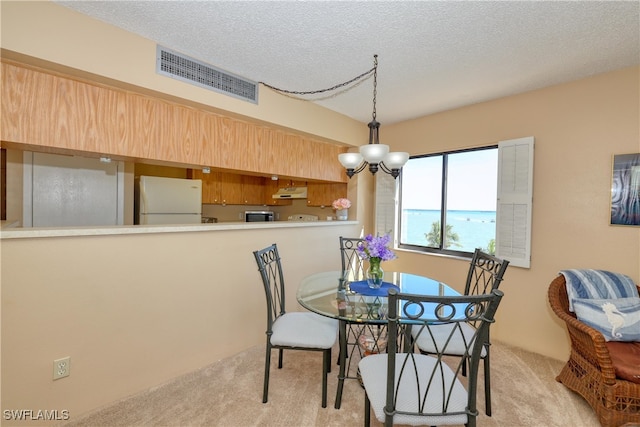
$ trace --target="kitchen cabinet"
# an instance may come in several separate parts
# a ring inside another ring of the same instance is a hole
[[[188,173],[189,178],[202,180],[202,204],[220,204],[220,181],[218,172],[213,172],[205,175],[201,170],[193,169],[189,175]]]
[[[209,204],[234,205],[260,205],[264,204],[265,195],[264,177],[251,176],[221,172],[212,172],[208,174],[204,174],[201,170],[193,170],[191,174],[192,179],[202,179],[202,204]]]
[[[225,173],[214,174],[217,177],[219,184],[218,204],[227,205],[240,205],[244,204],[243,193],[243,187],[242,189],[243,182],[242,175]]]
[[[302,180],[281,179],[277,181],[278,185],[278,188],[303,187],[307,187],[307,182]]]
[[[264,177],[243,175],[228,173],[220,173],[216,174],[219,181],[219,204],[228,205],[260,205],[264,204]]]
[[[337,183],[317,183],[307,182],[307,205],[310,206],[320,207],[325,206],[331,206],[333,201],[339,198],[347,198],[347,184]]]
[[[244,205],[260,205],[264,204],[265,194],[265,178],[257,176],[242,175],[242,197]]]
[[[158,162],[246,171],[250,174],[292,176],[318,180],[347,183],[344,168],[336,161],[338,154],[348,151],[346,147],[336,145],[307,136],[219,114],[208,109],[196,107],[161,97],[75,77],[2,58],[0,77],[0,141],[27,146],[31,152],[38,147],[42,151],[69,154],[93,153],[102,156],[117,156],[120,160],[151,159]]]

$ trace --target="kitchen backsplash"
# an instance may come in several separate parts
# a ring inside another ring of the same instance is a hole
[[[204,204],[202,210],[202,216],[217,218],[218,222],[232,222],[243,221],[245,211],[250,210],[255,210],[260,211],[264,210],[273,211],[276,215],[276,220],[287,220],[290,215],[301,214],[317,215],[320,220],[327,220],[328,216],[335,218],[335,211],[329,207],[322,208],[316,207],[308,207],[306,198],[297,200],[292,200],[292,205],[286,206],[245,205],[247,206],[231,205],[224,206],[208,204]]]

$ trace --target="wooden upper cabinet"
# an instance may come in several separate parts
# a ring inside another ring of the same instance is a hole
[[[172,104],[169,109],[170,110],[169,119],[171,124],[170,133],[165,149],[169,150],[176,158],[181,158],[186,160],[190,163],[200,162],[204,159],[203,155],[205,138],[203,132],[203,115],[201,111],[188,107]]]
[[[347,184],[339,183],[316,183],[308,182],[307,187],[308,192],[307,199],[307,206],[331,206],[333,201],[339,198],[347,198]]]
[[[265,194],[264,178],[260,177],[243,175],[221,172],[212,172],[208,174],[204,174],[201,170],[193,170],[191,176],[195,179],[201,179],[203,183],[202,188],[202,203],[207,204],[232,205],[260,205],[264,204]]]
[[[219,203],[225,205],[227,204],[232,205],[240,205],[244,204],[243,193],[242,187],[243,183],[242,175],[239,175],[227,173],[220,173],[218,176],[220,188]]]
[[[169,134],[170,125],[169,116],[169,105],[157,102],[151,98],[127,92],[124,97],[124,104],[118,111],[118,125],[121,136],[120,140],[123,151],[130,153],[137,157],[145,159],[158,159],[162,157],[156,153],[160,150],[166,154],[167,150],[157,146],[157,142],[165,139],[161,136]],[[165,120],[157,120],[160,116]]]
[[[220,187],[219,172],[214,172],[206,174],[201,171],[201,170],[195,169],[191,171],[191,177],[194,179],[202,179],[202,204],[220,204]]]
[[[265,178],[256,176],[248,176],[244,175],[242,178],[242,191],[243,203],[247,205],[260,205],[264,204],[265,196]]]
[[[219,167],[225,163],[224,157],[226,152],[231,146],[231,141],[233,137],[233,120],[228,117],[202,112],[203,136],[203,159],[205,159],[204,165],[211,167]]]
[[[245,167],[248,163],[247,159],[253,155],[249,147],[249,127],[248,123],[236,120],[232,120],[228,122],[222,121],[225,131],[230,133],[223,138],[214,140],[215,145],[214,149],[218,152],[220,161],[218,164],[213,164],[213,166],[227,169],[246,170],[252,170]]]
[[[308,186],[306,181],[298,180],[285,180],[282,182],[286,185],[282,185],[282,183],[281,182],[280,188],[291,187],[304,187]]]
[[[116,120],[116,111],[120,100],[116,91],[109,90],[25,68],[2,63],[2,87],[1,140],[48,147],[59,147],[82,151],[94,152],[104,147],[106,153],[117,149]]]
[[[314,176],[319,176],[321,180],[347,183],[349,181],[345,170],[338,160],[338,155],[347,152],[347,148],[325,143],[317,143],[313,145],[314,161],[310,166],[311,170],[310,174]]]
[[[201,108],[74,77],[30,66],[2,58],[1,86],[0,138],[4,141],[28,145],[31,150],[39,146],[66,152],[88,153],[117,156],[124,159],[146,159],[184,165],[201,166],[264,175],[294,176],[308,179],[347,183],[347,176],[336,158],[346,148],[282,129],[226,116]]]

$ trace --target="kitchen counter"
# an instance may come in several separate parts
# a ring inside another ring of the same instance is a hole
[[[14,239],[60,237],[89,236],[135,234],[164,233],[205,232],[234,230],[312,227],[331,227],[347,225],[356,225],[359,221],[314,221],[310,222],[298,221],[275,221],[273,222],[255,222],[251,223],[241,222],[232,222],[178,225],[146,225],[124,226],[84,227],[28,228],[17,228],[3,229],[0,235],[0,239]]]

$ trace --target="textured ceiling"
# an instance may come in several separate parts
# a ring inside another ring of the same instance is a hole
[[[373,54],[379,54],[377,102],[377,118],[383,125],[560,83],[640,63],[640,1],[474,1],[100,1],[56,1],[56,3],[150,39],[163,46],[245,78],[288,90],[307,91],[327,88],[349,80],[373,67]],[[353,88],[315,101],[326,107],[366,123],[371,120],[373,80],[369,78]]]

